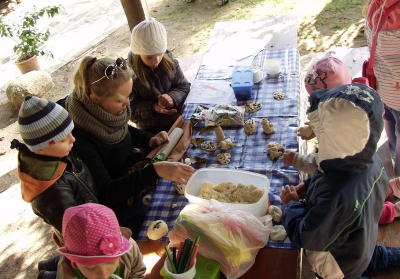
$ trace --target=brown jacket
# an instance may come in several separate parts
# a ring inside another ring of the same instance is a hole
[[[163,130],[168,131],[171,126],[182,113],[184,107],[184,103],[189,92],[191,84],[186,79],[179,65],[178,60],[174,59],[172,53],[167,50],[165,54],[173,60],[175,65],[173,78],[164,74],[159,68],[153,69],[148,68],[147,71],[148,75],[147,76],[151,86],[150,90],[141,84],[135,78],[133,81],[133,86],[131,96],[133,98],[130,105],[132,111],[131,118],[138,128],[151,132],[155,134]],[[158,101],[158,96],[163,94],[168,94],[172,99],[174,103],[173,108],[177,110],[178,112],[172,115],[160,114],[154,110],[154,106]],[[130,56],[130,61],[132,61],[134,57]]]

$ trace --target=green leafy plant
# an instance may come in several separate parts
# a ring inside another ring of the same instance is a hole
[[[59,6],[47,6],[39,10],[38,11],[34,5],[33,12],[26,12],[20,21],[9,23],[5,22],[3,16],[0,16],[0,37],[9,37],[16,43],[13,48],[14,53],[18,55],[16,62],[20,62],[28,59],[34,56],[44,56],[53,57],[53,54],[49,51],[41,50],[40,47],[43,43],[47,41],[50,35],[49,29],[41,31],[36,26],[39,19],[46,15],[50,18],[57,14],[62,6],[58,5]]]

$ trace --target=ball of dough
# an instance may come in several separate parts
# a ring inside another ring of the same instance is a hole
[[[166,223],[162,220],[158,220],[152,222],[147,231],[147,235],[149,239],[154,240],[158,240],[160,239],[168,233],[168,227]]]
[[[275,222],[279,222],[281,221],[282,211],[279,207],[271,205],[271,206],[268,207],[268,215],[271,215],[272,217]]]
[[[206,142],[202,142],[200,146],[201,148],[202,149],[206,151],[215,151],[216,149],[215,143],[211,141],[204,141]]]
[[[262,107],[262,106],[261,102],[251,102],[247,104],[245,104],[245,111],[248,113],[253,113],[261,109]]]
[[[224,150],[229,150],[232,146],[233,145],[232,141],[228,138],[224,139],[224,140],[219,142],[218,145],[220,149],[226,151]]]
[[[274,93],[274,99],[279,100],[277,101],[283,100],[285,96],[283,92],[277,91]]]
[[[221,153],[217,155],[217,159],[220,164],[225,165],[229,164],[231,159],[231,155],[228,153]]]
[[[274,132],[274,127],[272,123],[267,120],[269,119],[263,118],[261,122],[262,128],[263,128],[263,132],[266,134],[270,134]]]
[[[285,228],[281,225],[274,225],[272,229],[270,235],[271,239],[273,240],[280,241],[284,241],[287,236],[287,234]]]
[[[185,164],[190,166],[191,165],[191,161],[190,158],[185,158],[184,162]]]
[[[301,137],[305,137],[306,138],[310,137],[313,131],[311,127],[309,126],[302,126],[298,128],[298,133]]]
[[[267,152],[270,156],[271,160],[275,160],[273,159],[278,158],[283,155],[284,149],[284,147],[278,143],[276,142],[272,142],[267,145]]]
[[[244,130],[247,135],[250,135],[256,132],[256,121],[255,123],[254,119],[250,119],[246,120],[244,127]]]
[[[180,195],[183,195],[185,191],[186,185],[187,184],[183,184],[178,182],[175,182],[173,183],[174,187]]]

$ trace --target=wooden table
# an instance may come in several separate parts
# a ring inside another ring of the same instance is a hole
[[[244,34],[249,35],[254,39],[262,39],[266,41],[266,50],[272,50],[297,48],[297,28],[296,17],[291,15],[286,15],[282,16],[269,18],[222,22],[217,23],[212,31],[210,40],[207,49],[209,50],[232,35],[239,35]],[[279,278],[298,278],[298,274],[299,262],[298,258],[299,252],[295,249],[288,249],[265,247],[259,251],[254,265],[241,278],[266,278],[270,279]],[[161,278],[160,271],[163,265],[165,257],[165,252],[164,247],[169,244],[167,242],[149,241],[143,238],[139,238],[138,244],[141,251],[144,256],[148,274],[147,273],[146,278]],[[197,71],[201,63],[202,56],[196,56],[198,57],[178,58],[183,71],[192,83],[197,74]],[[221,272],[221,279],[225,277]]]
[[[293,279],[298,278],[298,257],[296,250],[268,248],[262,248],[259,252],[256,258],[256,262],[244,275],[239,278],[244,279],[251,279],[260,278],[277,279],[287,278],[288,279]],[[159,256],[159,260],[155,264],[150,266],[146,263],[147,269],[146,279],[159,279],[164,278],[160,275],[160,271],[163,266],[164,261],[166,256],[164,248],[169,243],[152,241],[137,241],[137,242],[142,253],[145,256],[153,253]],[[220,278],[226,278],[221,272],[220,274]]]

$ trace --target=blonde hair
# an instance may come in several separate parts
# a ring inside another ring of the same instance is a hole
[[[133,77],[133,73],[131,69],[127,68],[128,69],[117,68],[117,77],[113,79],[109,79],[105,77],[105,69],[111,65],[115,65],[116,60],[111,58],[102,58],[98,59],[92,56],[84,56],[82,59],[76,71],[75,70],[73,81],[75,86],[74,90],[79,100],[81,101],[89,97],[90,93],[92,93],[101,98],[106,98],[115,94],[115,89],[119,87]]]
[[[147,67],[142,60],[140,56],[141,55],[134,55],[133,60],[133,69],[136,75],[136,77],[140,84],[141,84],[147,88],[150,89],[150,84],[147,78],[147,70],[146,72]],[[161,70],[161,72],[169,76],[169,77],[173,77],[175,64],[174,62],[168,55],[164,54],[163,57],[158,66]]]

